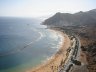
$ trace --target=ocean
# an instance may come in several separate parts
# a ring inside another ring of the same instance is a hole
[[[36,66],[42,63],[54,54],[56,53],[60,45],[61,41],[61,36],[56,32],[49,29],[46,29],[46,26],[44,26],[40,24],[42,21],[38,19],[30,18],[24,18],[8,17],[0,17],[0,72],[25,72],[30,69],[31,69]]]

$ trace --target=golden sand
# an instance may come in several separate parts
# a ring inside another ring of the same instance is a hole
[[[66,51],[70,46],[71,44],[69,43],[71,43],[69,38],[68,35],[67,35],[62,32],[57,31],[65,38],[62,39],[65,39],[61,41],[63,41],[61,47],[60,48],[55,55],[52,56],[51,59],[50,58],[47,62],[36,67],[26,71],[27,72],[58,72],[58,70],[61,64],[61,62],[65,60],[67,51]]]

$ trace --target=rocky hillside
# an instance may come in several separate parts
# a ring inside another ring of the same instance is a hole
[[[81,60],[82,58],[81,64],[85,58],[86,61],[88,63],[86,64],[80,67],[76,66],[78,67],[72,69],[76,71],[72,71],[75,72],[79,72],[77,71],[82,72],[83,72],[83,71],[81,70],[85,68],[83,66],[85,66],[88,70],[88,72],[96,72],[96,9],[95,9],[85,12],[80,11],[80,12],[72,14],[66,13],[57,13],[53,16],[48,19],[46,19],[43,23],[43,24],[48,26],[50,28],[63,29],[67,33],[69,32],[75,34],[79,37],[81,44]],[[84,53],[85,57],[84,59],[83,55]],[[85,70],[84,72],[87,72]]]
[[[85,12],[80,11],[80,12],[72,14],[68,13],[61,13],[59,12],[57,13],[53,16],[48,19],[46,19],[43,23],[44,25],[57,26],[57,27],[60,26],[60,27],[63,26],[73,26],[84,25],[82,26],[87,25],[92,25],[90,26],[95,25],[96,25],[96,9],[95,9]]]

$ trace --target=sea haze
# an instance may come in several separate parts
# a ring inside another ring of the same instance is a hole
[[[0,72],[23,72],[36,66],[42,62],[42,61],[46,60],[46,58],[51,56],[56,53],[56,52],[58,49],[61,39],[61,38],[57,33],[52,31],[48,29],[45,29],[45,26],[40,25],[41,21],[39,19],[25,18],[20,18],[4,17],[0,17]]]

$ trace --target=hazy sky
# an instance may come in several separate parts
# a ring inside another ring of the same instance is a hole
[[[62,12],[67,13],[65,12],[72,13],[80,11],[87,11],[93,9],[95,9],[96,7],[96,0],[0,0],[0,16],[17,16],[21,17],[19,16],[28,17],[36,17],[43,16],[47,15],[54,14],[57,12]]]

